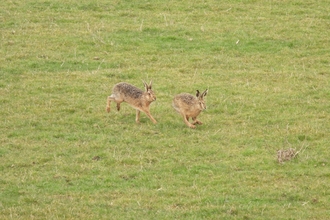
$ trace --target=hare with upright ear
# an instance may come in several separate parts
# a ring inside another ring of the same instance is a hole
[[[196,119],[200,112],[206,109],[206,105],[204,99],[208,92],[208,88],[202,93],[200,93],[198,89],[196,95],[197,96],[194,96],[190,94],[184,93],[176,95],[173,100],[172,105],[175,110],[179,113],[180,113],[183,118],[186,125],[191,128],[196,128],[195,124],[202,124],[202,122]],[[193,121],[192,125],[189,121],[190,116],[191,117]]]
[[[150,113],[150,104],[157,99],[152,89],[152,81],[148,85],[147,83],[143,81],[145,89],[145,92],[140,89],[130,84],[123,82],[116,84],[113,88],[112,94],[107,98],[107,109],[106,107],[107,112],[110,112],[110,105],[111,101],[113,101],[117,103],[117,108],[118,112],[120,109],[120,105],[122,102],[126,102],[134,108],[136,109],[136,123],[139,123],[140,115],[141,110],[143,112],[150,118],[152,122],[156,124],[157,122],[152,116]]]

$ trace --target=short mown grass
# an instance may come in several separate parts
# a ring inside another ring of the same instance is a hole
[[[329,215],[329,170],[330,68],[329,15],[327,1],[258,1],[254,0],[234,1],[114,1],[99,0],[93,2],[28,0],[24,1],[1,1],[0,6],[0,118],[0,219],[327,219]],[[145,114],[141,114],[141,125],[135,124],[135,110],[125,103],[119,113],[113,104],[111,113],[106,113],[106,99],[115,83],[126,81],[143,89],[142,80],[151,80],[158,99],[151,106],[151,113],[159,123],[154,125]],[[183,92],[195,93],[196,89],[203,90],[208,88],[207,109],[198,118],[204,123],[195,129],[188,128],[171,106],[173,95]],[[277,163],[277,150],[295,148],[299,153],[297,157],[282,164]]]

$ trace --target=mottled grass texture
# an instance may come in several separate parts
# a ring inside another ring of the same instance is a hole
[[[0,219],[327,219],[330,215],[329,169],[330,69],[330,19],[328,1],[295,0],[267,1],[250,0],[200,1],[121,1],[35,0],[15,1],[5,0],[0,2],[0,146]],[[115,83],[125,81],[143,89],[142,80],[151,81],[158,100],[151,105],[151,113],[159,123],[155,125],[141,113],[141,125],[134,124],[135,110],[123,103],[119,113],[113,104],[111,113],[106,113],[106,99]],[[206,101],[208,109],[198,116],[203,123],[195,129],[189,129],[170,105],[174,95],[184,92],[195,94],[197,88],[201,91],[209,89]],[[293,160],[277,163],[277,151],[291,148],[301,152]]]

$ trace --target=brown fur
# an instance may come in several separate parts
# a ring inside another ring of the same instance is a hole
[[[195,124],[202,124],[202,122],[196,119],[200,112],[206,109],[206,105],[204,99],[204,98],[207,94],[208,90],[205,90],[202,94],[197,90],[196,96],[194,96],[190,94],[184,93],[176,95],[173,100],[172,105],[175,110],[179,113],[180,113],[183,118],[186,125],[191,128],[196,128]],[[191,117],[193,121],[192,125],[189,121],[190,116]]]
[[[150,113],[150,106],[151,102],[155,101],[156,97],[153,91],[152,90],[152,82],[150,82],[148,86],[148,84],[144,82],[145,92],[140,89],[130,84],[123,82],[116,84],[113,88],[113,90],[112,95],[108,96],[107,101],[107,109],[106,107],[107,112],[110,112],[110,105],[111,101],[113,101],[117,103],[117,108],[118,112],[120,109],[120,105],[122,102],[126,102],[134,108],[136,109],[136,122],[139,123],[140,115],[140,111],[144,112],[151,120],[153,123],[157,123],[157,122],[152,116]]]

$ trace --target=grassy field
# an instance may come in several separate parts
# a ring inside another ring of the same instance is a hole
[[[5,0],[0,2],[0,146],[0,219],[327,219],[330,215],[329,165],[330,97],[330,18],[328,1],[288,0],[161,1],[157,0],[127,1],[30,0],[20,1]],[[142,80],[152,80],[157,99],[151,106],[151,113],[159,123],[154,125],[145,114],[141,114],[141,125],[135,124],[135,110],[125,103],[118,113],[113,102],[111,113],[106,113],[106,99],[115,83],[126,81],[143,89]],[[198,117],[204,123],[195,129],[189,129],[171,106],[173,95],[183,92],[195,93],[196,89],[203,91],[208,88],[209,92],[206,98],[208,109]],[[297,157],[280,165],[277,161],[277,150],[293,148],[300,152]]]

